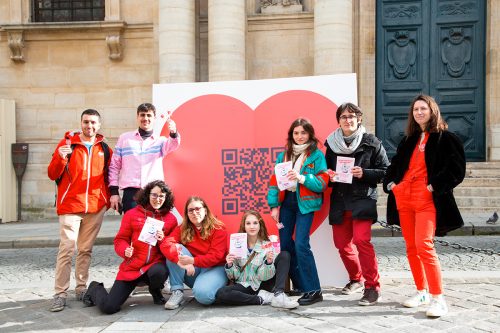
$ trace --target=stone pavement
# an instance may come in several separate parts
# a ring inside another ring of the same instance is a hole
[[[276,309],[269,306],[249,306],[233,307],[217,305],[207,307],[200,305],[192,299],[180,309],[169,311],[153,304],[150,295],[142,288],[126,302],[119,313],[112,315],[102,315],[96,307],[86,308],[70,295],[67,308],[58,314],[47,311],[51,302],[56,248],[17,248],[0,250],[0,332],[39,332],[43,331],[64,332],[168,332],[333,332],[500,332],[500,256],[460,250],[448,247],[437,246],[443,269],[445,292],[450,308],[448,315],[438,319],[428,319],[425,315],[425,308],[408,309],[401,306],[400,302],[413,293],[414,289],[406,260],[403,240],[399,237],[378,237],[373,240],[379,260],[382,288],[382,300],[377,306],[363,307],[356,305],[361,293],[347,296],[340,294],[340,289],[324,285],[324,301],[314,305],[291,310]],[[108,289],[113,282],[120,260],[114,253],[112,245],[95,246],[91,270],[91,279],[102,281]],[[500,252],[500,236],[468,236],[464,237],[446,237],[446,240],[477,248],[491,248],[496,252]],[[191,295],[188,289],[186,296]]]

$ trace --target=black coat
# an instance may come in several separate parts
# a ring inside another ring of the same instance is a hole
[[[448,232],[456,229],[462,227],[464,223],[454,198],[453,189],[462,182],[465,176],[466,165],[465,156],[463,145],[458,137],[454,134],[448,131],[444,131],[439,133],[431,133],[425,147],[425,159],[427,171],[428,184],[432,185],[433,190],[432,194],[436,211],[436,236],[444,236]],[[396,206],[395,198],[392,192],[387,190],[387,185],[392,182],[398,184],[403,178],[408,168],[411,157],[420,135],[414,135],[410,137],[404,137],[400,143],[388,169],[383,183],[385,192],[389,193],[387,205],[387,223],[399,225],[399,215]]]
[[[389,163],[386,152],[379,139],[372,134],[365,133],[357,149],[351,155],[335,154],[326,142],[326,157],[327,167],[332,170],[336,170],[337,156],[351,157],[355,158],[354,166],[360,166],[363,170],[363,175],[361,179],[353,177],[352,184],[341,183],[337,182],[329,183],[331,187],[329,220],[330,224],[341,224],[344,211],[351,210],[354,219],[364,219],[376,222],[377,218],[377,184],[381,182],[384,176]]]

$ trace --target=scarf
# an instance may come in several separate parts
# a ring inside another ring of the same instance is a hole
[[[364,133],[366,133],[366,129],[361,125],[354,133],[349,136],[344,136],[341,127],[338,128],[327,137],[327,142],[330,147],[334,153],[338,154],[349,155],[353,153],[358,147],[360,143]]]
[[[306,151],[310,144],[311,143],[307,143],[301,145],[293,144],[293,152],[292,157],[293,169],[299,173],[300,175],[300,170],[305,159]],[[297,185],[294,186],[288,189],[290,191],[295,192],[296,190]]]

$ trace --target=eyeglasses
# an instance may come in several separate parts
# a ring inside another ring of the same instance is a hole
[[[205,207],[197,207],[193,208],[190,208],[187,210],[188,214],[198,213]]]
[[[343,115],[339,117],[341,121],[342,120],[345,121],[349,120],[353,120],[354,118],[358,118],[357,117],[356,115],[352,115],[346,116],[347,115]]]
[[[164,199],[166,199],[166,195],[164,194],[150,193],[150,197],[154,199],[166,200]]]

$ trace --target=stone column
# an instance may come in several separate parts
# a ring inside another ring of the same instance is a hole
[[[314,71],[315,75],[349,73],[353,73],[353,5],[352,0],[317,0],[314,9]]]
[[[486,70],[486,129],[488,134],[487,139],[488,148],[487,155],[487,161],[500,161],[500,65],[500,29],[496,23],[500,18],[500,6],[497,2],[491,1],[491,4],[488,4],[487,19],[487,33],[486,35],[487,41]]]
[[[159,36],[159,83],[188,82],[195,82],[196,78],[196,70],[195,47],[196,43],[195,30],[195,0],[158,0],[159,12],[159,20],[158,24]]]
[[[208,0],[208,53],[209,81],[234,80],[245,80],[246,76],[245,37],[246,23],[245,0]]]

